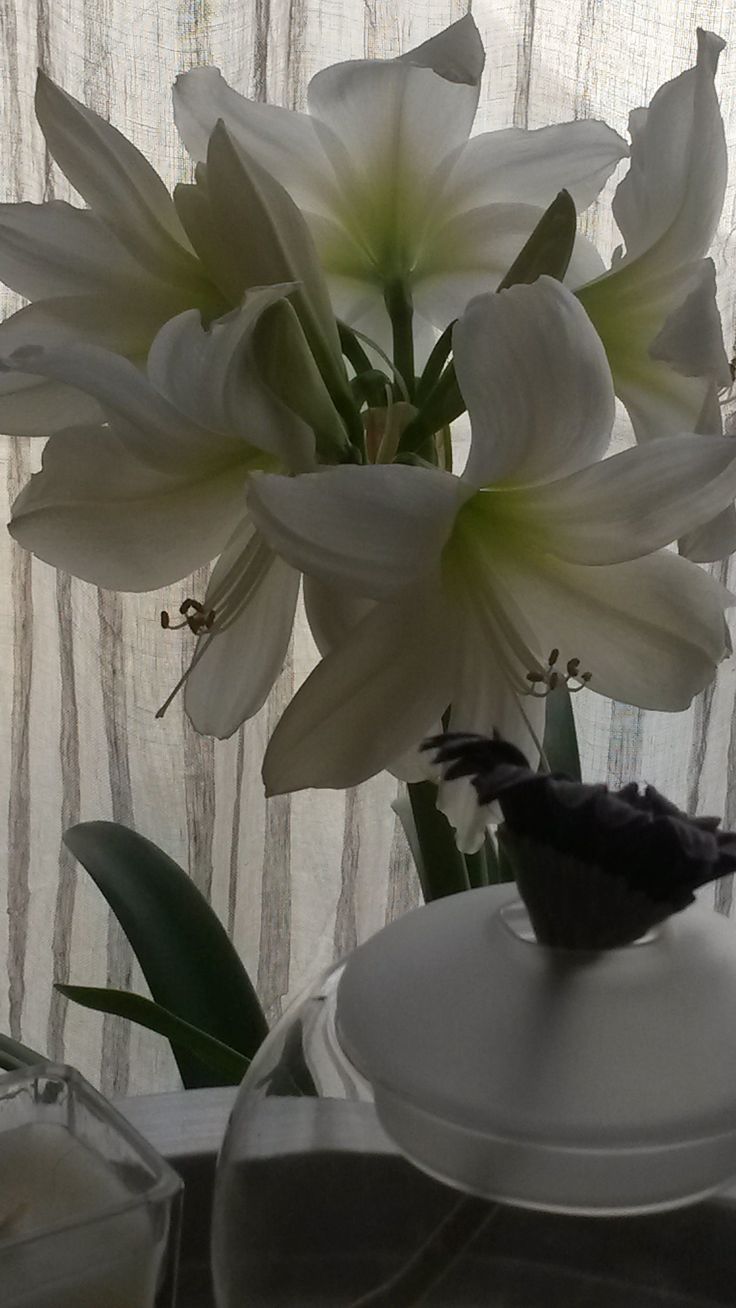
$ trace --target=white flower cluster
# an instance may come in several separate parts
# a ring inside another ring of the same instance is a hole
[[[0,326],[0,430],[48,437],[42,468],[16,500],[10,531],[39,558],[104,587],[141,592],[169,585],[217,558],[206,596],[184,601],[181,617],[199,638],[184,689],[186,710],[198,730],[224,738],[261,707],[284,661],[302,575],[307,613],[323,658],[288,706],[269,745],[263,770],[268,791],[351,786],[388,766],[411,780],[422,775],[417,745],[443,718],[451,730],[501,734],[534,758],[545,720],[544,681],[551,650],[561,666],[583,667],[590,690],[644,707],[680,711],[707,685],[729,648],[724,612],[733,597],[696,564],[726,557],[736,545],[736,445],[721,433],[719,391],[731,383],[708,252],[723,205],[727,154],[714,81],[722,40],[699,30],[697,61],[631,115],[631,145],[594,120],[470,136],[485,58],[479,33],[470,15],[398,60],[345,62],[316,74],[305,114],[248,101],[208,67],[181,75],[173,93],[177,127],[196,166],[192,183],[169,193],[145,159],[117,130],[40,75],[35,108],[50,153],[86,204],[0,205],[0,278],[31,302]],[[573,225],[627,153],[631,161],[612,204],[623,243],[609,268]],[[478,846],[477,810],[456,787],[440,797],[465,849]],[[452,473],[450,423],[467,409],[473,435],[463,475]],[[637,444],[607,458],[617,395],[629,412]]]

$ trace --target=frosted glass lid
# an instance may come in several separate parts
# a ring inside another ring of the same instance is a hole
[[[349,960],[338,989],[337,1032],[346,1055],[373,1086],[378,1114],[386,1130],[416,1163],[463,1189],[531,1206],[588,1212],[629,1212],[678,1205],[718,1188],[736,1174],[736,935],[730,923],[696,904],[668,920],[658,933],[625,948],[588,954],[543,948],[535,942],[513,886],[496,886],[465,893],[414,911],[369,940]]]

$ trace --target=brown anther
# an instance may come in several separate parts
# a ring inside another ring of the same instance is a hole
[[[530,693],[536,697],[545,697],[560,685],[565,685],[570,693],[574,693],[585,688],[590,681],[592,676],[590,672],[579,673],[581,659],[575,656],[567,661],[565,674],[558,672],[555,668],[560,653],[558,648],[553,648],[550,653],[546,669],[542,672],[533,671],[526,673],[526,679],[532,686]]]
[[[187,627],[196,635],[203,631],[210,631],[215,621],[216,613],[214,609],[205,610],[204,605],[200,602],[192,598],[186,598],[179,607],[179,613],[183,616],[183,621],[175,624],[171,622],[170,617],[167,611],[161,611],[161,624],[164,630],[179,630]]]

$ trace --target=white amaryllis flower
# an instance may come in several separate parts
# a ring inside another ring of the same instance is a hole
[[[175,119],[184,143],[195,161],[206,161],[212,132],[221,119],[246,153],[280,178],[307,218],[325,269],[338,315],[380,338],[383,334],[385,290],[398,283],[411,295],[416,311],[442,330],[474,293],[497,287],[551,200],[566,186],[580,209],[587,208],[627,149],[622,139],[602,122],[578,121],[531,131],[514,128],[469,137],[477,106],[485,52],[470,14],[397,60],[348,61],[318,72],[309,84],[307,114],[250,101],[233,90],[215,68],[196,68],[178,78],[174,94]],[[581,282],[604,270],[598,255],[581,239],[569,274]]]
[[[263,535],[284,559],[310,576],[375,600],[373,608],[311,674],[283,715],[265,755],[264,776],[268,792],[357,785],[414,746],[450,707],[450,730],[500,733],[534,757],[543,725],[544,701],[531,694],[529,675],[542,676],[552,650],[591,676],[590,688],[618,700],[656,709],[682,710],[707,683],[730,647],[723,613],[732,596],[693,563],[661,548],[723,507],[736,488],[736,447],[726,438],[685,434],[633,448],[603,461],[613,421],[614,393],[603,347],[577,299],[556,282],[546,279],[472,301],[454,332],[455,365],[472,424],[472,446],[464,476],[416,466],[339,467],[309,477],[253,476],[248,487],[252,515]],[[442,800],[464,849],[477,849],[483,832],[459,782]]]
[[[35,105],[50,155],[89,206],[86,210],[63,202],[0,204],[0,280],[33,302],[0,324],[0,352],[5,358],[26,347],[57,349],[84,342],[105,347],[143,366],[153,338],[165,322],[189,308],[197,308],[206,323],[238,307],[248,288],[291,282],[297,284],[291,298],[321,369],[336,394],[347,392],[337,330],[312,239],[296,206],[280,185],[236,149],[223,126],[214,134],[198,190],[199,201],[206,195],[206,219],[195,222],[188,187],[182,188],[183,207],[202,248],[195,251],[167,188],[141,153],[115,128],[39,73]],[[95,398],[71,386],[67,378],[35,377],[17,370],[0,377],[0,430],[9,434],[46,435],[75,423],[102,420]]]
[[[632,142],[630,170],[618,187],[612,208],[626,248],[617,252],[610,272],[576,291],[604,342],[617,393],[627,408],[639,442],[684,430],[713,433],[722,431],[718,390],[731,382],[716,297],[714,264],[706,255],[713,242],[724,201],[727,170],[725,134],[714,83],[719,57],[725,43],[719,36],[699,29],[697,64],[661,87],[647,109],[638,109],[629,117]],[[697,530],[681,546],[690,557],[703,561],[724,557],[736,548],[736,516],[731,505],[717,520]]]
[[[147,377],[129,361],[105,350],[81,344],[55,349],[28,348],[9,364],[24,366],[45,377],[64,380],[97,399],[108,427],[75,427],[51,437],[44,451],[42,471],[34,476],[14,504],[10,532],[19,543],[45,561],[105,588],[146,592],[176,582],[219,556],[204,598],[188,605],[188,625],[201,636],[186,683],[185,707],[195,727],[204,734],[226,737],[260,708],[282,666],[291,633],[300,575],[273,551],[254,526],[247,509],[244,484],[254,468],[299,472],[315,465],[315,427],[338,422],[306,346],[297,358],[300,327],[283,295],[293,287],[275,287],[250,292],[242,308],[204,330],[195,310],[171,320],[158,334],[149,353]],[[287,340],[280,316],[292,314],[291,357],[283,356],[283,367],[293,373],[297,414],[260,384],[251,355],[260,324],[275,312],[280,341]]]

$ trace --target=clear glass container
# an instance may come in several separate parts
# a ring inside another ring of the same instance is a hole
[[[499,1139],[477,1124],[484,1107],[465,1052],[480,1045],[474,1023],[495,1006],[515,1036],[505,1049],[494,1038],[492,1019],[482,1054],[500,1114],[514,1113],[524,1099],[525,1045],[538,1051],[543,1027],[522,1017],[536,990],[549,999],[548,965],[563,984],[568,961],[536,944],[507,887],[496,887],[409,914],[319,979],[282,1019],[257,1055],[239,1093],[218,1166],[213,1227],[213,1263],[218,1308],[275,1308],[422,1304],[495,1308],[554,1308],[578,1303],[603,1308],[720,1308],[733,1304],[736,1281],[736,1190],[693,1205],[694,1197],[722,1186],[731,1172],[729,1132],[699,1132],[698,1118],[736,1109],[736,1076],[730,1103],[719,1102],[733,1048],[727,1048],[720,1069],[696,1068],[684,1091],[663,1096],[667,1130],[645,1119],[637,1141],[627,1139],[639,1095],[644,1108],[657,1099],[637,1075],[628,1104],[614,1103],[599,1129],[589,1104],[591,1093],[605,1106],[611,1070],[626,1057],[621,1032],[632,1029],[636,1051],[655,1014],[641,1009],[655,999],[674,1009],[664,1027],[650,1033],[665,1078],[670,1069],[665,1045],[678,1025],[708,1043],[699,1002],[706,980],[730,975],[708,1010],[719,1024],[726,998],[736,999],[736,933],[717,922],[715,952],[705,911],[633,946],[583,961],[583,970],[563,991],[582,986],[546,1049],[566,1051],[557,1076],[553,1061],[543,1069],[547,1087],[515,1161],[514,1184],[491,1196],[483,1176],[497,1177]],[[607,1042],[595,1028],[613,1008],[608,1065],[569,1057],[576,1026],[604,1059]],[[706,937],[704,971],[677,979],[678,960],[704,933]],[[610,1158],[624,1166],[612,1175],[635,1187],[610,1204],[594,1177],[610,1175]],[[693,1154],[681,1144],[684,1130],[690,1145],[705,1144],[701,1178],[690,1170]],[[494,961],[485,975],[474,952],[474,931]],[[580,1126],[569,1093],[587,1100],[587,1116]],[[505,1063],[510,1093],[500,1094],[494,1068]],[[657,1154],[662,1165],[652,1193],[641,1187],[655,1174]],[[557,1195],[538,1191],[551,1179],[564,1187]],[[414,930],[429,933],[416,951],[409,937]],[[731,973],[722,950],[734,945]],[[447,913],[457,914],[458,933],[447,924]],[[473,1002],[458,1004],[472,985]],[[493,901],[493,922],[482,910]],[[356,1063],[374,1078],[375,1091]],[[444,990],[451,993],[443,1018]]]
[[[0,1302],[3,1308],[155,1308],[174,1308],[181,1193],[181,1180],[122,1116],[72,1068],[43,1063],[0,1078]]]

